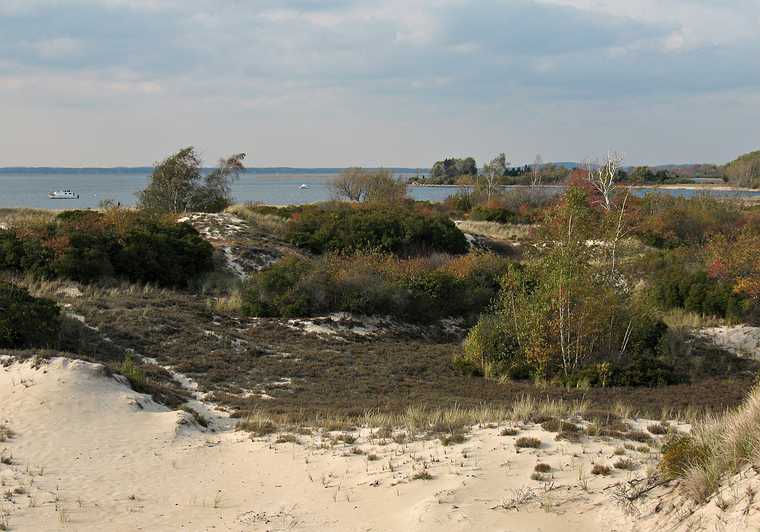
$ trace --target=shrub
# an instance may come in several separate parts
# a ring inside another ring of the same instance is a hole
[[[621,458],[613,464],[616,469],[627,470],[632,470],[636,469],[637,465],[632,459],[626,458]]]
[[[537,438],[531,437],[521,437],[516,440],[515,445],[518,448],[539,448],[541,445],[541,440]]]
[[[514,436],[518,434],[519,434],[519,430],[515,428],[509,427],[502,429],[500,433],[501,436]]]
[[[540,473],[547,473],[551,471],[552,469],[550,465],[543,463],[537,463],[534,468],[534,471]]]
[[[647,430],[652,434],[659,435],[663,435],[668,433],[668,426],[661,423],[657,423],[655,424],[651,424],[647,426]]]
[[[377,251],[407,256],[434,251],[456,254],[467,252],[468,245],[463,233],[445,216],[433,213],[422,213],[410,207],[402,206],[360,206],[338,205],[333,207],[309,206],[293,216],[287,228],[287,238],[296,245],[318,254],[330,252],[357,252]]]
[[[551,418],[541,423],[541,427],[545,430],[551,432],[560,432],[561,421],[555,418]]]
[[[186,286],[194,278],[213,269],[213,248],[189,225],[132,212],[115,209],[106,214],[93,211],[66,211],[58,215],[53,224],[26,228],[23,233],[11,231],[0,231],[0,269],[30,273],[39,278],[62,277],[85,283],[94,282],[104,278],[119,277],[134,281],[176,287]]]
[[[659,465],[660,470],[667,478],[674,478],[683,476],[690,467],[703,463],[707,457],[707,452],[706,448],[700,447],[694,438],[685,434],[673,434],[663,445],[661,451],[661,457]]]
[[[368,255],[342,256],[329,254],[314,259],[286,258],[271,267],[250,277],[242,293],[242,310],[246,315],[291,317],[320,315],[340,311],[368,315],[389,315],[413,322],[428,322],[449,316],[476,313],[486,306],[496,292],[496,280],[506,266],[506,261],[487,255],[460,257],[437,256],[428,258],[400,259],[387,255]]]
[[[146,380],[144,371],[139,366],[135,364],[133,356],[128,353],[125,356],[119,368],[119,372],[127,378],[132,386],[136,391],[140,391],[144,388]]]
[[[600,464],[596,464],[591,468],[591,473],[594,475],[598,475],[607,476],[611,473],[611,469],[608,466]]]
[[[641,201],[640,218],[636,232],[640,239],[648,245],[663,248],[668,248],[705,243],[710,235],[731,233],[740,223],[742,214],[736,204],[725,202],[705,196],[699,196],[691,198],[677,197],[664,194],[649,194]]]
[[[51,300],[32,297],[27,290],[8,283],[0,283],[0,347],[16,349],[28,347],[46,347],[52,345],[57,338],[60,327],[60,311],[57,305]]]

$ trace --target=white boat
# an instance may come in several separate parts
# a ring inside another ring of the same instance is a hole
[[[75,193],[70,190],[61,190],[57,191],[49,192],[48,197],[51,199],[79,199],[79,195]]]
[[[301,184],[299,188],[302,189],[310,189],[311,187],[310,185],[306,184]]]

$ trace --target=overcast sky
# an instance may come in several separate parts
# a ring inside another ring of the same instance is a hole
[[[0,0],[0,165],[148,165],[185,145],[195,145],[209,162],[232,152],[247,151],[249,165],[332,166],[428,166],[444,156],[474,156],[479,164],[503,150],[514,163],[530,161],[540,152],[545,160],[577,161],[614,149],[625,153],[626,163],[723,162],[760,145],[760,0],[139,0]]]

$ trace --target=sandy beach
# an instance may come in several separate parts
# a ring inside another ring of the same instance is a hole
[[[609,488],[655,465],[657,452],[624,451],[632,462],[631,471],[612,466],[622,448],[620,440],[571,442],[555,440],[556,435],[532,424],[512,424],[475,427],[463,443],[445,446],[437,439],[406,442],[392,436],[381,438],[366,426],[339,442],[341,433],[317,432],[295,436],[294,442],[277,434],[259,438],[229,428],[222,415],[211,423],[216,432],[199,427],[188,413],[170,410],[131,390],[119,376],[108,376],[101,365],[61,358],[44,363],[6,361],[0,372],[0,419],[15,435],[0,444],[4,459],[0,471],[5,497],[0,504],[9,530],[181,530],[410,530],[634,530],[638,527],[610,498]],[[517,437],[536,437],[542,442],[539,449],[516,449]],[[610,476],[591,474],[594,464],[609,465]],[[531,479],[537,463],[547,464],[549,471]],[[516,428],[515,436],[500,435],[505,427]]]

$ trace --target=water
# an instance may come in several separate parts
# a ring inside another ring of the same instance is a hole
[[[92,173],[64,173],[48,172],[26,173],[0,173],[0,208],[95,208],[103,200],[110,199],[125,205],[133,205],[136,200],[135,193],[145,188],[148,181],[149,171],[142,173],[116,173],[112,172]],[[245,173],[233,186],[233,195],[237,203],[250,201],[281,205],[311,203],[329,200],[331,196],[327,183],[337,174],[333,173]],[[409,187],[409,195],[417,200],[440,201],[462,189],[455,186],[439,187]],[[633,191],[638,196],[655,191],[680,196],[693,196],[704,192],[699,190],[683,189],[658,189],[640,188]],[[52,200],[47,197],[48,192],[62,189],[70,189],[81,196],[76,200]],[[735,197],[760,196],[760,191],[741,191],[711,190],[710,194],[722,197]],[[545,193],[560,193],[562,187],[545,187]],[[309,188],[301,189],[301,184],[307,184]]]

